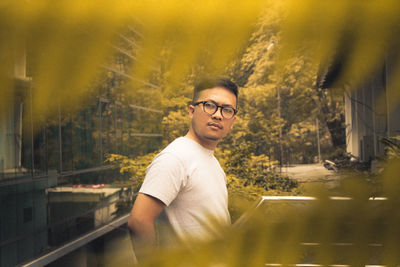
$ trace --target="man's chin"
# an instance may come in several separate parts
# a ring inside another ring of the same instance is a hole
[[[216,141],[220,141],[222,139],[220,137],[210,136],[205,136],[206,139],[210,141],[214,141],[215,142]]]

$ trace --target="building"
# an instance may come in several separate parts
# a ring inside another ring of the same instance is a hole
[[[325,72],[326,74],[321,76],[319,83],[321,88],[341,89],[344,90],[345,107],[346,143],[346,151],[362,162],[370,162],[385,155],[385,149],[384,144],[380,141],[384,138],[400,136],[400,103],[396,102],[398,98],[399,86],[396,75],[397,64],[395,55],[386,56],[382,67],[377,69],[372,75],[366,76],[361,84],[354,85],[352,81],[338,82],[341,72],[343,71],[346,57],[342,55],[333,63],[329,65]]]
[[[20,54],[20,58],[16,61],[12,87],[6,89],[11,92],[9,104],[0,113],[0,266],[26,265],[31,266],[53,265],[58,266],[85,266],[97,262],[107,261],[107,251],[112,251],[112,244],[119,244],[122,238],[126,243],[128,233],[125,226],[129,211],[117,209],[120,202],[131,201],[133,196],[129,188],[119,188],[108,186],[104,188],[80,188],[72,186],[79,184],[112,184],[115,180],[124,179],[118,171],[104,162],[106,153],[113,153],[134,156],[159,149],[162,141],[161,128],[162,111],[146,107],[122,98],[119,91],[105,86],[95,94],[87,96],[87,100],[83,106],[73,112],[66,110],[61,102],[50,118],[38,118],[32,112],[32,96],[35,92],[35,77],[28,72],[27,54],[24,49]],[[129,79],[129,75],[124,75],[123,65],[112,62],[104,68],[108,74],[107,78],[114,86],[124,80]],[[116,56],[115,61],[123,61],[124,53]]]

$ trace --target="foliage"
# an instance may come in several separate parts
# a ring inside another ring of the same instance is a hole
[[[119,168],[120,173],[128,176],[131,183],[130,185],[134,187],[135,193],[139,189],[144,179],[147,166],[149,165],[155,156],[159,151],[156,151],[142,156],[138,156],[132,159],[122,155],[114,154],[110,154],[106,155],[106,162],[111,164],[115,164],[116,168]]]
[[[278,263],[288,267],[297,263],[303,266],[318,265],[328,266],[335,265],[363,266],[372,265],[397,266],[400,261],[400,256],[397,252],[400,246],[397,226],[400,222],[400,218],[396,215],[399,203],[399,181],[397,177],[400,169],[398,160],[390,162],[383,175],[385,200],[369,200],[370,192],[366,183],[361,179],[350,179],[342,186],[349,199],[331,200],[326,192],[319,192],[315,194],[316,200],[307,200],[272,202],[267,202],[247,214],[245,218],[231,228],[222,230],[223,238],[204,242],[192,243],[188,246],[166,249],[153,252],[149,258],[142,262],[141,266],[274,266]]]
[[[190,120],[188,114],[188,105],[190,98],[180,95],[180,91],[176,90],[174,97],[170,98],[164,98],[164,106],[165,110],[164,115],[162,122],[163,129],[164,143],[169,143],[178,137],[185,135],[187,133]]]
[[[256,157],[252,151],[254,150],[254,144],[249,142],[241,142],[230,150],[225,148],[223,151],[219,150],[217,151],[216,156],[219,158],[226,173],[235,177],[243,181],[243,186],[247,186],[249,185],[261,187],[266,191],[272,190],[276,190],[284,192],[292,192],[290,191],[298,186],[297,182],[287,177],[284,177],[280,174],[276,173],[272,167],[272,164],[277,162],[271,162],[267,156],[262,154],[257,156]]]
[[[25,46],[29,51],[29,76],[34,76],[36,91],[33,101],[38,113],[48,116],[57,110],[57,99],[71,99],[71,110],[103,72],[110,57],[121,52],[131,59],[117,68],[127,80],[125,88],[130,91],[147,85],[156,78],[150,73],[159,67],[160,63],[167,57],[169,62],[161,68],[166,81],[175,83],[192,71],[195,65],[203,65],[203,73],[221,73],[231,60],[245,51],[241,64],[233,73],[242,75],[234,75],[242,86],[250,86],[267,84],[274,69],[279,69],[272,59],[280,61],[279,66],[287,66],[296,70],[303,64],[307,65],[307,60],[295,60],[295,65],[286,62],[297,51],[311,59],[311,66],[325,61],[336,51],[346,50],[348,62],[341,78],[359,81],[383,62],[385,51],[398,42],[398,6],[396,1],[390,0],[381,5],[380,1],[337,1],[324,3],[314,0],[298,3],[294,1],[262,1],[238,2],[226,0],[204,1],[200,4],[187,1],[168,0],[161,3],[150,1],[122,1],[117,4],[105,1],[100,5],[94,0],[74,1],[35,1],[27,3],[7,0],[1,4],[1,34],[4,41],[0,50],[0,56],[4,62],[0,70],[1,108],[16,96],[12,91],[14,83],[12,77],[14,65]],[[283,85],[295,90],[296,83],[304,83],[295,73],[283,74]],[[274,40],[282,55],[276,59],[267,48]],[[389,101],[395,103],[398,95]],[[233,22],[230,14],[236,14]],[[247,42],[252,31],[254,36]],[[369,38],[372,31],[374,38]]]
[[[394,159],[399,159],[400,157],[400,136],[394,136],[396,137],[387,138],[383,138],[382,137],[381,142],[383,142],[385,146],[385,150],[387,157],[389,160]]]
[[[237,193],[252,197],[267,190],[272,191],[271,184],[283,184],[283,188],[292,186],[291,181],[279,180],[274,176],[269,180],[255,157],[267,157],[266,162],[277,159],[280,124],[282,128],[284,148],[293,147],[295,155],[307,154],[305,162],[311,159],[313,139],[317,130],[312,126],[315,117],[325,122],[328,129],[321,129],[321,136],[327,136],[335,145],[333,128],[343,128],[342,107],[337,96],[331,96],[326,90],[316,89],[315,81],[319,64],[338,54],[346,60],[344,70],[339,76],[338,82],[351,81],[356,87],[388,58],[387,51],[397,50],[400,34],[398,0],[377,1],[346,0],[330,1],[311,0],[297,1],[253,1],[207,0],[200,3],[193,1],[123,1],[119,2],[84,0],[75,1],[65,0],[19,1],[5,0],[0,5],[0,34],[2,38],[0,49],[0,115],[13,109],[14,100],[21,97],[19,83],[31,81],[32,106],[23,110],[33,109],[32,126],[44,123],[58,111],[60,101],[65,105],[65,112],[80,110],[87,94],[102,95],[102,88],[110,88],[110,99],[127,103],[134,99],[136,103],[154,108],[162,107],[167,142],[183,132],[184,107],[190,99],[189,92],[195,77],[180,81],[189,74],[209,74],[225,72],[224,67],[229,66],[228,72],[241,84],[240,111],[234,130],[221,146],[222,160],[227,167],[230,188]],[[309,212],[304,214],[286,212],[276,225],[265,227],[269,217],[258,220],[241,230],[227,234],[227,239],[210,244],[193,246],[193,250],[162,254],[152,260],[158,262],[151,266],[216,266],[263,266],[267,257],[275,262],[292,263],[300,260],[301,250],[297,244],[307,237],[317,237],[323,246],[315,252],[315,258],[325,264],[332,263],[332,243],[336,241],[339,226],[348,221],[346,235],[354,246],[346,250],[351,265],[365,265],[370,240],[384,243],[381,262],[393,267],[399,263],[398,244],[399,166],[398,161],[388,167],[383,183],[383,192],[389,199],[383,209],[369,208],[367,199],[368,195],[363,184],[352,184],[349,195],[356,199],[337,213],[325,198]],[[146,155],[130,161],[122,156],[111,157],[110,162],[121,164],[137,186],[152,156]],[[143,113],[130,128],[142,132],[152,132],[154,125],[143,120],[150,115]],[[24,54],[28,55],[28,76],[16,72],[16,62],[25,62]],[[393,82],[387,86],[396,89],[400,83],[400,67],[395,66]],[[388,107],[396,107],[400,99],[398,89],[388,101]],[[116,51],[130,58],[109,64]],[[134,148],[144,153],[149,149],[136,139]],[[398,156],[398,147],[390,145],[389,155]],[[281,95],[281,115],[277,111],[277,92]],[[113,112],[110,105],[104,112],[110,116]],[[125,142],[131,135],[124,133]],[[394,54],[394,60],[398,60],[400,55]]]
[[[104,88],[111,88],[109,96],[115,100],[163,110],[166,142],[182,134],[184,127],[172,128],[179,123],[183,126],[185,112],[182,105],[190,100],[190,88],[195,80],[204,75],[227,73],[242,86],[240,109],[241,120],[237,132],[243,140],[257,142],[255,154],[267,154],[270,158],[279,159],[279,124],[282,129],[282,142],[286,155],[290,154],[295,162],[310,162],[316,153],[315,141],[316,131],[312,125],[315,118],[320,118],[323,147],[343,145],[343,111],[342,100],[319,88],[315,83],[320,63],[324,63],[337,51],[346,51],[347,67],[339,79],[362,81],[363,75],[367,75],[383,62],[385,51],[398,41],[392,37],[398,35],[397,3],[391,0],[382,5],[377,1],[364,2],[359,0],[351,2],[339,1],[322,4],[315,0],[309,0],[302,4],[291,1],[262,1],[238,2],[225,0],[213,1],[204,1],[200,4],[171,0],[156,3],[152,1],[124,1],[117,4],[104,2],[100,5],[94,1],[57,1],[56,5],[50,0],[25,3],[6,0],[1,6],[3,43],[0,49],[0,56],[4,61],[0,74],[0,108],[6,107],[19,93],[7,89],[14,88],[12,76],[14,65],[27,47],[28,63],[28,75],[34,80],[33,109],[35,122],[41,122],[40,116],[49,117],[57,111],[58,102],[64,102],[65,108],[71,110],[79,109],[87,94],[103,93]],[[144,114],[131,128],[146,131],[152,126],[145,119],[148,114]],[[291,134],[300,128],[308,128],[296,142]],[[279,90],[281,97],[281,116],[277,111],[276,95]],[[374,33],[375,38],[369,38],[369,29]],[[141,145],[137,149],[143,151],[148,150]],[[231,18],[231,13],[235,13],[235,22]],[[399,82],[395,78],[392,86]],[[390,101],[396,101],[396,94]],[[117,59],[110,63],[110,58]]]
[[[253,203],[259,198],[264,195],[267,195],[268,193],[264,188],[258,185],[249,184],[245,185],[246,180],[238,178],[231,174],[227,174],[227,184],[229,203],[229,210],[232,222],[234,222],[243,215],[243,213],[247,210],[249,206]]]
[[[241,142],[229,149],[226,145],[224,148],[217,148],[215,153],[227,175],[227,182],[229,201],[229,208],[233,220],[236,220],[243,212],[247,206],[258,198],[265,195],[279,195],[286,194],[295,195],[300,193],[297,181],[291,179],[275,172],[271,166],[277,162],[271,162],[267,156],[262,154],[257,156],[254,155],[254,143],[248,142]]]
[[[223,150],[219,149],[216,150],[216,155],[227,174],[227,184],[230,201],[229,207],[233,220],[239,217],[243,211],[243,203],[250,203],[259,197],[265,195],[296,194],[300,193],[297,182],[287,177],[285,177],[277,173],[269,168],[277,162],[270,162],[268,157],[264,155],[255,156],[252,152],[253,144],[246,142],[234,147],[232,151],[228,149]],[[106,162],[114,165],[119,169],[120,173],[129,177],[129,183],[123,183],[124,186],[128,185],[133,186],[136,193],[144,179],[147,167],[159,151],[156,151],[145,155],[136,157],[132,159],[122,155],[110,154],[106,154]]]
[[[188,130],[189,120],[188,116],[184,111],[180,110],[178,111],[173,111],[169,112],[167,116],[164,117],[162,122],[164,133],[164,137],[167,139],[164,141],[169,143],[171,142],[175,139],[186,134]]]
[[[313,60],[313,54],[305,47],[299,47],[286,57],[284,63],[280,57],[282,42],[282,29],[279,23],[285,19],[286,14],[282,10],[282,3],[271,4],[270,9],[263,14],[252,34],[247,48],[231,67],[230,71],[237,81],[243,86],[240,91],[240,116],[243,120],[238,123],[245,125],[233,130],[234,139],[239,132],[241,138],[257,144],[255,154],[268,154],[269,158],[280,159],[280,143],[282,143],[284,157],[282,162],[291,163],[312,163],[317,153],[316,139],[318,130],[322,138],[320,139],[321,147],[329,151],[336,136],[328,132],[331,121],[339,117],[339,122],[344,123],[343,117],[337,114],[343,114],[343,109],[334,109],[340,101],[332,101],[331,94],[318,94],[319,90],[316,85],[318,66]],[[317,117],[321,122],[321,128],[317,129],[315,125]],[[282,140],[279,139],[280,127],[282,132]],[[271,16],[275,20],[269,20]],[[278,92],[280,101],[278,104]],[[331,125],[336,127],[341,125]]]

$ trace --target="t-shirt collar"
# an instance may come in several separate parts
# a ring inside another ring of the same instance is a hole
[[[199,149],[200,149],[210,156],[214,154],[214,150],[208,149],[203,146],[197,142],[196,141],[184,136],[180,137],[185,139],[189,141],[195,145],[199,147]]]

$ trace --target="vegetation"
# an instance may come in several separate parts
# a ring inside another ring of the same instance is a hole
[[[386,151],[387,157],[392,160],[395,159],[399,159],[400,157],[400,136],[394,136],[396,137],[388,138],[382,138],[382,142],[384,143]]]
[[[133,159],[129,158],[126,156],[115,154],[108,154],[106,157],[106,162],[115,165],[115,167],[119,169],[120,173],[128,178],[130,182],[124,184],[127,185],[132,186],[136,193],[139,189],[141,184],[142,184],[147,166],[148,166],[159,151],[155,151],[155,152],[147,154],[143,156],[139,156]]]
[[[34,84],[22,94],[32,94],[33,124],[37,127],[48,122],[59,109],[59,103],[63,104],[63,112],[77,114],[87,99],[87,95],[107,94],[112,101],[131,102],[162,111],[162,124],[165,144],[185,133],[187,124],[186,107],[191,98],[192,86],[200,76],[222,74],[235,78],[241,88],[238,119],[233,131],[220,145],[216,153],[227,172],[229,190],[244,199],[253,198],[260,194],[297,193],[295,183],[272,172],[275,163],[312,162],[316,154],[315,137],[319,131],[321,138],[321,145],[329,154],[341,151],[343,143],[343,108],[340,90],[330,91],[319,88],[318,77],[333,56],[343,58],[346,64],[333,87],[341,88],[349,80],[356,88],[368,76],[382,66],[390,50],[397,51],[400,36],[398,0],[373,1],[325,1],[315,0],[253,1],[207,0],[203,2],[174,0],[162,1],[122,1],[118,2],[85,0],[75,1],[65,0],[19,1],[5,0],[0,5],[0,32],[2,39],[0,50],[0,124],[5,121],[7,112],[14,109],[14,100],[21,97],[21,93],[14,89],[22,81],[15,71],[15,63],[23,61],[22,55],[29,54],[27,78],[32,77]],[[343,189],[352,200],[337,209],[328,199],[325,191],[310,209],[281,209],[282,216],[274,217],[271,213],[254,217],[240,229],[234,228],[227,230],[223,239],[157,254],[149,260],[148,266],[261,266],[267,262],[289,264],[311,259],[326,265],[342,263],[360,266],[368,263],[395,266],[400,263],[399,244],[399,179],[398,146],[388,141],[393,158],[384,169],[381,194],[389,199],[376,207],[367,199],[373,194],[363,179],[349,180]],[[124,141],[136,139],[128,148],[137,153],[132,160],[124,156],[110,155],[109,162],[120,164],[132,180],[133,185],[138,186],[152,155],[147,153],[161,147],[158,141],[147,147],[127,132],[123,134]],[[128,129],[153,132],[156,125],[144,122],[149,114],[141,114]],[[395,79],[387,87],[398,88],[400,79],[398,63],[393,71]],[[320,244],[309,254],[304,254],[302,242]],[[334,243],[351,244],[338,252],[343,257],[336,261]],[[388,100],[388,107],[395,107],[400,101],[399,90]],[[369,244],[380,244],[381,251],[371,256]],[[101,112],[110,116],[112,112],[111,104]],[[128,55],[129,60],[119,58],[118,53]],[[321,122],[321,128],[316,128],[316,119]],[[110,64],[110,57],[120,59]],[[393,55],[394,60],[399,60],[399,53]],[[99,133],[87,133],[95,137]]]
[[[319,201],[301,201],[294,203],[272,203],[262,206],[241,224],[225,230],[222,238],[211,242],[194,244],[158,253],[158,257],[151,257],[141,266],[217,266],[273,266],[277,263],[290,267],[294,263],[307,265],[318,264],[325,266],[336,265],[348,265],[353,266],[376,265],[396,266],[400,261],[400,256],[396,252],[399,246],[398,230],[399,216],[395,215],[399,204],[398,191],[398,179],[391,179],[392,175],[397,175],[400,166],[397,161],[387,167],[382,177],[384,184],[384,194],[389,200],[368,200],[370,192],[366,183],[360,179],[348,180],[343,188],[353,200],[331,200],[321,191],[318,196]]]
[[[299,194],[298,183],[290,178],[282,176],[274,171],[269,170],[266,166],[267,161],[261,156],[254,156],[247,150],[236,149],[233,151],[225,150],[223,155],[219,157],[223,167],[227,173],[228,189],[230,201],[230,210],[233,220],[237,219],[243,211],[244,207],[263,195]],[[132,187],[134,192],[138,191],[145,176],[145,172],[147,167],[155,156],[159,151],[152,152],[143,156],[138,156],[132,159],[125,156],[114,154],[107,155],[106,162],[114,165],[127,180],[123,183],[116,181],[115,184]],[[231,154],[236,155],[231,158]],[[221,153],[220,149],[217,154]]]

